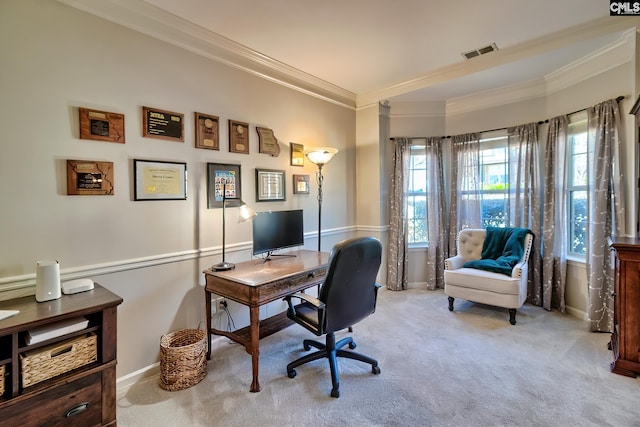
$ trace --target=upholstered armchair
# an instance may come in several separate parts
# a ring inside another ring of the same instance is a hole
[[[458,233],[456,245],[457,255],[445,260],[444,283],[444,293],[448,296],[449,310],[453,311],[455,298],[460,298],[479,303],[508,309],[512,326],[516,324],[516,312],[524,303],[527,296],[528,262],[534,238],[530,230],[519,228],[491,228],[485,229],[464,229]]]

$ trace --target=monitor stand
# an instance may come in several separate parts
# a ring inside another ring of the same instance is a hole
[[[273,254],[272,250],[271,252],[270,250],[268,253],[267,251],[267,256],[264,258],[263,263],[266,263],[267,261],[271,261],[272,257],[296,257],[296,255],[294,254]]]

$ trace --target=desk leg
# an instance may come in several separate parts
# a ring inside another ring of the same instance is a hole
[[[250,392],[260,392],[260,386],[258,378],[259,356],[259,330],[260,326],[259,313],[259,307],[250,306],[250,340],[248,352],[251,354],[252,360],[252,368],[253,380],[250,388]]]
[[[208,291],[205,285],[205,304],[206,310],[207,344],[207,350],[206,359],[209,360],[211,359],[211,327],[212,329],[211,321],[212,323],[211,314],[211,292]]]

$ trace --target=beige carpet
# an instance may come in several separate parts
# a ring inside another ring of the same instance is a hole
[[[118,426],[297,426],[308,425],[341,426],[640,426],[640,381],[610,373],[611,352],[607,350],[609,334],[588,333],[586,323],[569,316],[527,305],[518,311],[516,327],[509,324],[506,310],[456,300],[456,312],[448,312],[446,296],[440,291],[411,290],[400,292],[381,290],[377,312],[357,325],[352,335],[358,345],[356,350],[379,359],[381,375],[372,375],[369,365],[346,359],[339,359],[341,396],[337,399],[329,397],[331,384],[327,360],[320,360],[298,368],[296,378],[288,379],[285,365],[303,354],[302,339],[314,337],[297,324],[261,341],[260,381],[263,389],[260,393],[250,393],[251,367],[249,355],[238,345],[224,343],[216,349],[209,364],[207,377],[194,387],[176,392],[168,392],[158,388],[158,377],[144,380],[117,395]]]

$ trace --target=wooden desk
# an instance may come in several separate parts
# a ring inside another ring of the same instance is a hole
[[[206,281],[205,290],[208,348],[207,357],[209,361],[211,353],[211,334],[223,335],[244,346],[252,358],[253,381],[250,388],[250,392],[260,392],[258,377],[259,353],[259,339],[268,336],[292,323],[283,312],[260,322],[259,315],[259,306],[282,298],[287,295],[321,284],[326,274],[329,255],[328,253],[305,250],[286,253],[296,257],[277,257],[265,262],[260,258],[237,264],[235,269],[226,271],[215,271],[208,269],[203,271]],[[231,332],[211,328],[211,297],[212,293],[248,306],[250,311],[250,326]]]

